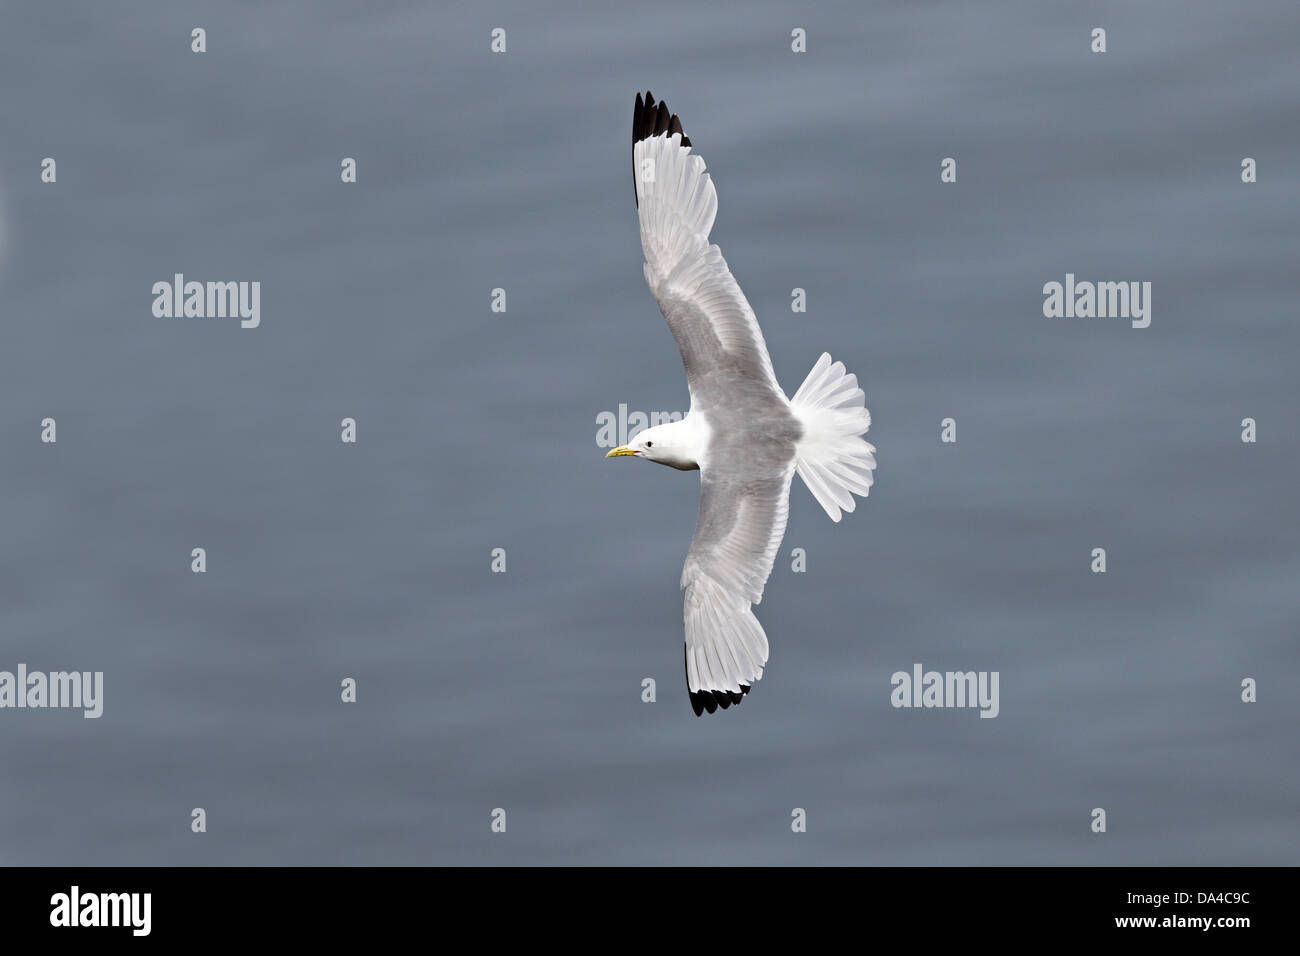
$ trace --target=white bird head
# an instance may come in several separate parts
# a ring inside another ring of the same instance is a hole
[[[698,468],[694,450],[683,431],[681,422],[670,422],[641,430],[628,445],[616,447],[607,453],[606,458],[629,456],[643,458],[681,470],[692,470]]]

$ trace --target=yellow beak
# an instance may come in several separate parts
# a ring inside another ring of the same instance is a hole
[[[605,457],[608,458],[624,456],[633,456],[637,453],[632,449],[626,446],[620,446],[609,451]]]

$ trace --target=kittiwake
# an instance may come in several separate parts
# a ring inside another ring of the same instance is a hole
[[[861,438],[871,419],[855,376],[824,352],[792,398],[787,398],[778,383],[755,315],[710,235],[718,200],[703,159],[694,153],[678,117],[648,92],[636,97],[633,121],[634,184],[647,282],[679,348],[691,401],[684,419],[647,428],[605,457],[633,456],[684,470],[700,470],[701,496],[696,528],[683,569],[686,680],[695,715],[741,703],[768,661],[768,640],[751,607],[759,603],[785,531],[791,480],[796,471],[834,522],[855,508],[854,494],[866,497],[873,482],[874,446]]]

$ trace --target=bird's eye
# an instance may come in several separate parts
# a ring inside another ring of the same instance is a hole
[[[651,441],[647,441],[646,443],[646,447],[649,448],[653,446],[653,442]]]

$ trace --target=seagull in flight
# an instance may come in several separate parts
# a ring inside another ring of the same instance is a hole
[[[857,378],[824,352],[791,399],[779,386],[755,315],[710,235],[717,209],[717,196],[703,159],[694,152],[677,116],[648,92],[636,97],[633,119],[634,184],[647,281],[681,353],[690,397],[689,412],[683,419],[641,430],[629,444],[611,450],[605,457],[639,457],[685,471],[700,470],[701,494],[697,523],[683,569],[686,680],[695,715],[741,703],[768,661],[768,639],[752,609],[760,600],[786,528],[791,479],[796,472],[833,521],[855,508],[854,495],[866,497],[873,482],[874,447],[862,438],[871,422]]]

